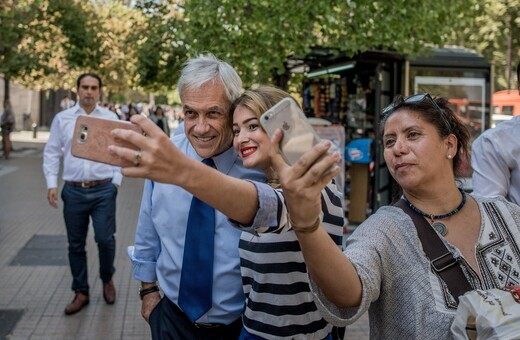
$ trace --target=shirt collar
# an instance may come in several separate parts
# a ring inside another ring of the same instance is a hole
[[[222,153],[216,156],[212,157],[218,170],[223,173],[228,174],[235,162],[238,156],[238,155],[233,147],[231,147]]]
[[[87,115],[86,111],[77,103],[73,108],[72,107],[74,113],[77,114],[83,115]],[[95,109],[90,113],[99,113],[101,112],[100,107],[97,103]]]
[[[238,155],[232,146],[225,151],[215,156],[211,157],[215,163],[216,169],[225,174],[228,174],[231,169],[236,161]],[[191,152],[189,152],[188,155],[191,153],[193,158],[199,161],[201,161],[204,159],[198,155],[192,145],[188,142],[189,148]]]

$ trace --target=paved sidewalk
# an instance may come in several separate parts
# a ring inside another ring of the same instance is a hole
[[[77,315],[65,316],[63,312],[65,305],[72,299],[71,276],[67,260],[65,231],[61,207],[56,211],[46,201],[46,187],[42,172],[42,151],[49,132],[38,132],[37,140],[32,138],[32,132],[23,131],[12,133],[14,151],[8,161],[0,157],[0,284],[0,339],[151,339],[148,326],[140,315],[141,304],[137,294],[138,284],[131,276],[131,265],[126,255],[126,246],[133,243],[142,189],[143,180],[125,178],[117,199],[117,246],[115,283],[117,291],[117,299],[114,305],[106,305],[102,296],[102,286],[99,277],[97,248],[93,239],[93,231],[89,231],[87,246],[89,265],[89,282],[91,286],[91,303]],[[345,340],[368,340],[368,322],[366,316],[347,329]]]
[[[56,211],[47,202],[45,181],[41,170],[43,143],[34,144],[18,142],[13,137],[15,150],[8,161],[0,158],[0,248],[0,331],[9,331],[9,339],[150,339],[149,328],[140,315],[140,301],[138,297],[138,284],[131,276],[131,266],[125,251],[126,246],[133,243],[135,228],[140,202],[143,180],[125,178],[117,199],[117,249],[114,280],[117,291],[117,299],[114,305],[106,305],[102,296],[102,286],[99,278],[97,249],[91,228],[88,236],[87,247],[91,296],[90,304],[77,315],[64,316],[64,306],[72,300],[71,277],[67,259],[65,231],[61,207]],[[37,243],[42,240],[58,241],[62,248],[55,249],[52,243]],[[6,334],[0,333],[0,339],[4,339]]]
[[[14,142],[32,143],[37,144],[45,144],[47,141],[49,137],[50,133],[49,131],[37,131],[35,136],[32,131],[27,131],[23,130],[25,131],[15,131],[10,134],[11,140]]]

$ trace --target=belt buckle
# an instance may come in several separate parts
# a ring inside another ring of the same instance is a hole
[[[89,185],[87,183],[89,182],[81,182],[81,187],[84,188],[89,188]]]
[[[203,328],[208,329],[217,328],[221,326],[221,324],[207,323],[194,323],[194,326],[197,328]]]

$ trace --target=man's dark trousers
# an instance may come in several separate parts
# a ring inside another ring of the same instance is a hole
[[[61,196],[64,203],[64,217],[67,231],[68,243],[69,261],[73,278],[72,291],[81,292],[88,295],[89,291],[87,262],[85,247],[89,224],[89,216],[92,220],[95,236],[95,240],[98,246],[100,267],[100,277],[103,282],[109,282],[115,270],[114,266],[115,250],[115,235],[116,228],[115,224],[116,202],[117,190],[114,184],[108,182],[101,185],[88,188],[78,187],[66,184],[64,185]]]
[[[156,307],[152,311],[149,318],[149,323],[153,340],[231,340],[238,339],[242,328],[242,322],[240,318],[228,325],[218,324],[193,324],[187,316],[180,310],[181,309],[166,297],[163,297]]]

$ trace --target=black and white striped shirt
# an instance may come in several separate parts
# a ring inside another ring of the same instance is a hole
[[[282,191],[277,189],[279,203],[279,218],[278,225],[270,227],[257,228],[251,232],[244,231],[241,236],[239,247],[242,278],[244,292],[246,296],[246,303],[243,319],[244,326],[248,332],[260,337],[270,339],[324,339],[332,330],[332,326],[324,320],[313,301],[313,297],[310,292],[307,270],[297,237],[288,222],[288,218]],[[322,192],[322,202],[321,227],[325,228],[337,245],[341,248],[344,222],[344,214],[341,202],[341,195],[335,184],[331,182]]]

